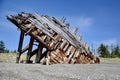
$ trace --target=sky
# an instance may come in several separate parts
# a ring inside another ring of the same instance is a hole
[[[20,31],[18,31],[16,26],[7,20],[6,17],[8,15],[15,15],[19,13],[19,12],[34,13],[32,14],[37,13],[40,15],[44,15],[53,16],[59,19],[60,19],[63,17],[67,18],[66,19],[66,23],[70,23],[70,29],[73,29],[74,27],[78,27],[79,30],[77,32],[78,36],[80,34],[84,35],[83,36],[82,42],[87,42],[88,46],[94,45],[92,46],[96,48],[100,43],[108,44],[106,45],[116,44],[120,44],[120,0],[0,0],[0,40],[4,41],[6,48],[10,50],[17,50],[19,39],[19,37]],[[24,45],[25,44],[28,42],[29,42],[28,37],[25,39]]]

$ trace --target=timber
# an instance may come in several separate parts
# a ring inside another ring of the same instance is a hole
[[[16,63],[19,63],[19,60],[22,53],[22,48],[24,37],[24,33],[25,32],[21,31],[20,36],[18,48],[18,51],[16,59]]]
[[[29,47],[26,59],[27,63],[30,63],[30,59],[31,57],[30,56],[32,51],[34,39],[32,36],[30,39]]]
[[[14,15],[7,16],[7,19],[17,26],[16,27],[20,29],[20,37],[19,41],[18,50],[16,58],[16,63],[20,63],[18,62],[25,63],[32,63],[33,61],[30,60],[33,55],[36,55],[35,61],[33,62],[38,63],[49,65],[54,64],[98,64],[100,63],[100,59],[92,54],[88,49],[86,42],[82,42],[82,35],[77,35],[78,28],[75,28],[72,30],[69,29],[70,25],[69,23],[65,23],[65,18],[63,18],[60,20],[57,19],[57,18],[44,15],[41,16],[35,13],[35,14],[26,13],[22,12],[17,15],[14,16]],[[27,35],[30,36],[30,40],[28,45],[24,48],[22,49],[24,37]],[[25,52],[27,52],[26,60],[19,61],[20,59],[21,54]],[[34,43],[36,43],[37,48],[33,50]],[[43,49],[45,48],[46,50]]]

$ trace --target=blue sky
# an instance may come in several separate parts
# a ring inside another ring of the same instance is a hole
[[[53,16],[60,19],[61,18],[64,16],[67,19],[66,22],[70,23],[70,28],[73,29],[74,27],[78,27],[79,29],[77,33],[78,34],[82,34],[83,36],[83,37],[82,41],[86,41],[90,47],[93,44],[95,48],[98,44],[102,43],[109,44],[120,44],[120,21],[120,0],[0,0],[0,40],[2,40],[4,41],[7,48],[11,50],[17,50],[18,43],[19,39],[19,32],[16,27],[15,25],[14,25],[6,19],[6,16],[16,14],[20,12],[37,13],[41,15],[46,15]],[[25,41],[25,43],[29,41],[27,38]]]

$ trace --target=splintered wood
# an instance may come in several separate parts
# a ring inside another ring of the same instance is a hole
[[[82,36],[82,35],[77,36],[76,33],[78,29],[79,28],[72,29],[74,30],[69,30],[69,23],[65,24],[65,19],[63,18],[60,20],[59,20],[54,17],[50,17],[46,15],[44,16],[40,16],[37,14],[31,14],[22,12],[15,16],[9,15],[11,16],[7,16],[8,21],[9,20],[19,28],[21,33],[18,47],[18,51],[16,59],[16,63],[23,62],[28,63],[32,63],[33,61],[30,60],[33,55],[36,55],[35,61],[34,62],[37,63],[48,64],[46,65],[55,64],[85,64],[90,63],[88,64],[100,63],[100,61],[98,57],[96,57],[89,51],[85,42],[81,42]],[[28,44],[25,48],[22,48],[24,39],[25,34],[30,36],[30,40]],[[25,52],[27,52],[26,60],[20,61],[19,62],[21,54]],[[35,49],[32,47],[37,46],[37,48]]]

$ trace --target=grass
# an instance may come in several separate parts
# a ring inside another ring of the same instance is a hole
[[[0,62],[15,62],[16,60],[16,53],[0,53]],[[22,54],[20,60],[25,60],[26,58],[26,54]],[[30,59],[34,61],[35,57],[36,56],[34,56]]]
[[[120,58],[100,58],[102,64],[103,63],[120,63]]]
[[[15,61],[16,59],[16,54],[14,52],[13,54],[9,53],[0,53],[0,62],[6,62]]]
[[[16,53],[0,53],[0,62],[15,62],[16,58]],[[100,58],[101,63],[120,63],[120,58]],[[20,60],[25,60],[26,58],[26,54],[22,54]],[[35,60],[35,56],[34,56],[30,59],[34,61]]]

